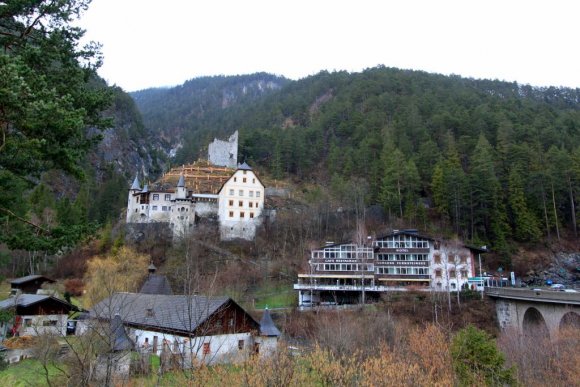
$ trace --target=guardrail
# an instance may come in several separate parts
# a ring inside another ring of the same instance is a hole
[[[580,305],[580,293],[577,293],[558,291],[538,288],[530,289],[508,288],[504,287],[485,287],[484,291],[485,295],[494,298],[501,298],[522,300],[538,302],[553,303],[559,303]]]

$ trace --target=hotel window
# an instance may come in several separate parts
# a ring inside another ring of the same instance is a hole
[[[234,189],[230,189],[229,191],[229,195],[232,196],[234,195]]]
[[[253,202],[249,202],[249,207],[252,208],[253,208]]]
[[[167,201],[171,200],[171,195],[169,194],[165,194],[164,199],[165,197],[166,202]]]
[[[437,277],[441,277],[441,270],[439,269],[435,271],[435,276]]]
[[[229,211],[229,217],[232,218],[234,217],[234,212],[233,211]]]
[[[239,190],[239,196],[244,196],[244,191],[243,190]]]
[[[439,254],[435,254],[434,257],[434,263],[439,264],[441,263],[441,256]]]
[[[243,207],[243,201],[239,201],[239,207]]]
[[[153,200],[159,200],[159,194],[153,194]]]
[[[466,270],[461,270],[461,272],[460,272],[462,277],[465,278],[467,278],[468,277],[467,272]]]
[[[254,218],[254,213],[252,212],[250,212],[250,218]]]
[[[234,205],[234,201],[233,200],[229,200],[229,206],[233,206]]]
[[[451,278],[455,278],[456,276],[456,271],[454,270],[450,270],[449,275]]]
[[[240,214],[240,218],[244,218],[245,215],[243,211],[241,211]]]
[[[249,197],[253,197],[253,193],[255,192],[250,190],[249,193]]]

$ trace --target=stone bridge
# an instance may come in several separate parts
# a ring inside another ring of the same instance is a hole
[[[485,288],[485,294],[496,301],[496,310],[499,324],[502,329],[514,328],[521,334],[531,334],[539,331],[552,339],[556,339],[559,329],[570,326],[580,328],[580,293],[576,293],[545,290],[537,290],[510,288],[490,288]]]

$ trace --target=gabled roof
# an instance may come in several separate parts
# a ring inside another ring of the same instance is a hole
[[[235,174],[238,170],[251,171],[254,175],[260,184],[265,188],[265,186],[259,177],[252,169],[248,164],[244,162],[243,164],[239,165],[235,172],[224,182],[218,191],[218,194],[220,194],[224,187],[235,175]]]
[[[30,275],[18,278],[17,278],[9,282],[13,285],[20,285],[25,283],[42,279],[46,282],[49,282],[54,283],[55,281],[49,278],[42,275]]]
[[[9,298],[0,302],[0,310],[8,309],[14,307],[26,307],[52,299],[52,300],[62,304],[67,307],[71,309],[71,310],[75,308],[73,305],[65,301],[52,296],[47,295],[29,294],[22,294],[17,296]]]
[[[136,175],[131,187],[130,190],[141,190],[140,183],[138,179],[138,176]]]
[[[118,313],[124,324],[140,328],[177,333],[189,333],[194,331],[210,318],[230,304],[238,305],[228,297],[214,297],[179,295],[169,295],[130,293],[116,293],[95,305],[90,312],[91,318],[108,319]],[[248,318],[258,325],[248,313]]]
[[[378,240],[384,239],[391,236],[402,235],[415,236],[419,238],[430,240],[436,240],[432,237],[428,236],[420,234],[419,234],[417,230],[413,229],[407,229],[403,230],[393,230],[392,232],[388,233],[387,234],[376,238]]]
[[[151,273],[148,276],[146,280],[140,289],[139,293],[146,294],[153,294],[174,295],[170,284],[168,280],[164,275],[160,275]]]
[[[244,162],[238,166],[237,169],[238,170],[252,170],[252,168],[245,162]]]
[[[260,321],[260,335],[263,336],[275,337],[279,337],[281,334],[277,327],[275,325],[271,317],[270,312],[268,308],[266,308],[262,317]]]

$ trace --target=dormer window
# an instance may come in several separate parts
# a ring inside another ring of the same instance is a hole
[[[154,317],[155,315],[153,308],[147,308],[146,311],[146,317]]]

